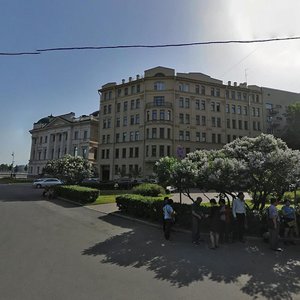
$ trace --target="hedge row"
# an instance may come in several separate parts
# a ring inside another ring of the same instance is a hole
[[[58,196],[77,202],[81,204],[85,204],[95,202],[99,195],[99,191],[100,190],[91,188],[74,185],[69,185],[65,186],[55,186],[55,192],[56,196]]]
[[[144,197],[140,195],[126,194],[128,195],[121,195],[116,197],[116,202],[121,212],[139,218],[162,223],[163,213],[162,215],[163,203],[163,197]],[[247,210],[247,234],[261,236],[267,229],[267,218],[266,211],[255,211]],[[173,203],[173,207],[176,212],[176,222],[177,226],[187,229],[191,229],[192,225],[192,206],[188,204]],[[204,218],[201,222],[201,231],[209,231],[209,218]],[[200,208],[204,215],[209,215],[210,210],[209,206],[202,205]]]

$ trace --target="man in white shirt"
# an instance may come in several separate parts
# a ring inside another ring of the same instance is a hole
[[[246,211],[244,199],[245,196],[244,196],[243,192],[239,192],[237,196],[233,201],[232,212],[234,218],[235,226],[235,234],[240,242],[245,242],[244,237],[245,225]]]

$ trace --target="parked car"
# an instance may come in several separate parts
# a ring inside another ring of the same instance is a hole
[[[88,187],[97,188],[99,188],[100,180],[99,178],[86,178],[81,181],[81,185]]]
[[[130,178],[121,178],[115,181],[115,188],[118,189],[131,189],[133,186],[138,185],[137,181]]]
[[[41,179],[36,179],[33,183],[33,187],[38,188],[42,188],[51,186],[60,185],[64,183],[60,180],[56,178],[39,178]]]
[[[173,193],[177,191],[177,188],[173,186],[168,186],[167,185],[166,190],[168,193]]]

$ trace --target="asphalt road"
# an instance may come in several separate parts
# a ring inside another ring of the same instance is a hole
[[[274,253],[262,242],[248,242],[244,244],[223,245],[219,250],[209,250],[207,243],[197,246],[190,244],[190,236],[182,233],[173,233],[171,241],[165,243],[160,230],[134,222],[107,215],[82,207],[77,207],[62,201],[47,201],[41,198],[41,191],[32,189],[30,185],[0,185],[0,299],[9,300],[88,299],[204,299],[300,299],[300,246],[291,246],[282,253]]]

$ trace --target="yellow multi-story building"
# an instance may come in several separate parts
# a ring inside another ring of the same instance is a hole
[[[99,91],[100,99],[99,136],[99,159],[98,159],[100,179],[104,180],[113,179],[127,175],[147,177],[152,175],[155,162],[162,157],[167,156],[183,157],[189,152],[199,149],[219,149],[225,144],[241,136],[255,137],[264,131],[264,124],[262,92],[260,87],[234,83],[223,84],[222,81],[201,73],[175,73],[174,69],[162,67],[157,67],[145,71],[143,76],[129,77],[128,81],[123,80],[120,84],[114,82],[103,85]]]
[[[98,139],[99,113],[97,110],[95,113],[88,115],[83,115],[76,118],[73,112],[64,115],[56,116],[49,116],[41,119],[33,125],[33,129],[30,132],[32,136],[31,150],[28,171],[28,176],[36,176],[41,175],[48,160],[57,159],[62,157],[67,154],[70,154],[74,156],[81,156],[87,159],[97,168]]]

